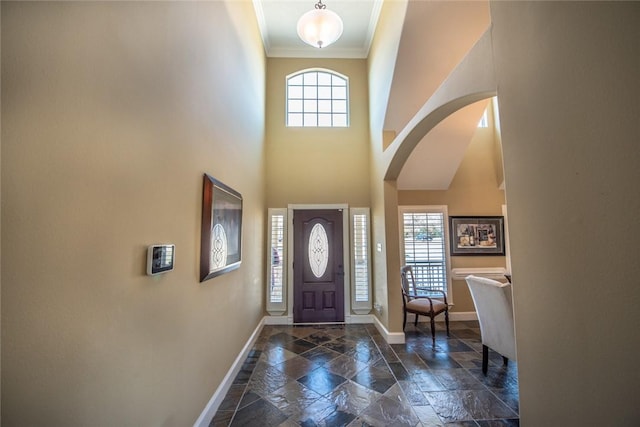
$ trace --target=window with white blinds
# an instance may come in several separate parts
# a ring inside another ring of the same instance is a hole
[[[420,207],[400,207],[402,265],[413,265],[414,276],[417,285],[443,290],[450,298],[450,271],[447,247],[447,215],[446,206],[424,206]]]
[[[351,214],[351,246],[352,268],[352,307],[355,313],[369,313],[372,307],[371,288],[370,220],[369,208],[352,208],[350,212]]]
[[[286,209],[269,209],[268,240],[270,244],[269,246],[267,263],[268,267],[268,273],[267,282],[268,286],[267,293],[267,311],[272,314],[282,314],[286,309],[286,249]]]

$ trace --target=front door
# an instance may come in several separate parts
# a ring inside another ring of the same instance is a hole
[[[343,254],[343,215],[342,210],[294,210],[294,296],[293,319],[295,323],[330,322],[344,322],[344,277]]]

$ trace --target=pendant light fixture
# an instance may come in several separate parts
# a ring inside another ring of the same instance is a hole
[[[327,10],[325,5],[319,0],[314,9],[302,15],[298,21],[297,30],[299,37],[306,43],[317,48],[323,48],[328,46],[338,40],[342,34],[343,30],[343,23],[341,19],[335,12]]]

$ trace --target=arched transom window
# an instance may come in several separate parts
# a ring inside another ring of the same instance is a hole
[[[348,111],[348,78],[333,71],[315,69],[306,70],[287,76],[287,108],[286,121],[288,127],[348,127],[349,122]]]

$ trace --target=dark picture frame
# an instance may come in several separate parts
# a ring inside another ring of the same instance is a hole
[[[505,256],[504,223],[504,216],[450,216],[449,221],[450,251],[451,256],[469,255],[484,256],[488,255]]]
[[[204,173],[203,182],[202,225],[201,234],[200,283],[238,268],[241,263],[242,221],[242,197],[240,193],[209,175]]]

